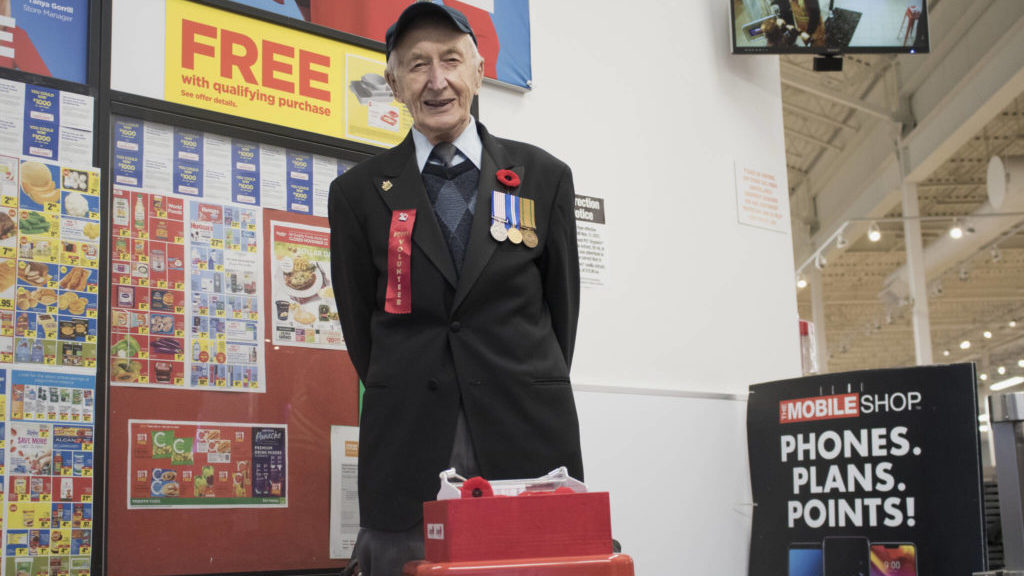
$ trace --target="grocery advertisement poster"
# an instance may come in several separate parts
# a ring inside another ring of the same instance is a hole
[[[413,123],[408,112],[397,114],[385,129],[374,128],[365,103],[350,109],[339,86],[350,86],[350,80],[372,76],[382,84],[385,62],[383,56],[378,52],[253,18],[182,0],[166,0],[166,41],[164,65],[164,98],[168,101],[340,138],[347,138],[390,149],[401,141]],[[397,110],[399,106],[384,84],[382,89],[365,92],[376,101],[383,95],[387,105]],[[361,57],[358,72],[349,71],[348,55]]]
[[[116,185],[113,193],[111,323],[111,382],[116,385],[212,389],[253,392],[265,392],[262,334],[262,278],[257,272],[260,255],[259,237],[261,224],[257,209],[148,193]]]
[[[273,304],[273,345],[316,348],[345,349],[331,280],[330,255],[330,229],[272,220],[270,224],[272,243],[270,266],[265,275],[272,281],[271,296]]]
[[[9,313],[13,325],[8,324],[6,314],[0,317],[0,360],[24,364],[95,368],[98,311],[100,207],[98,170],[74,168],[32,159],[0,156],[0,312]]]
[[[42,1],[38,0],[10,0],[0,3],[0,66],[42,76],[52,77],[84,84],[87,80],[88,34],[89,28],[89,0]]]
[[[0,463],[4,502],[3,509],[3,557],[4,574],[69,574],[88,575],[91,562],[92,531],[94,514],[93,493],[95,395],[95,376],[82,369],[58,372],[51,369],[29,370],[0,370],[0,384],[11,415],[4,424],[0,444],[4,455]]]
[[[155,508],[252,508],[287,507],[288,472],[287,463],[287,426],[277,424],[250,424],[141,420],[129,420],[130,448],[128,459],[128,509]]]

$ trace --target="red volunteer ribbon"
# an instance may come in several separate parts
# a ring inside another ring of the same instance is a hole
[[[411,314],[411,262],[412,242],[411,238],[416,216],[416,209],[393,211],[388,247],[388,277],[386,293],[385,312],[395,314]]]

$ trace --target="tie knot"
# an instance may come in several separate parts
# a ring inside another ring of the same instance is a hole
[[[451,143],[447,142],[441,142],[434,147],[431,153],[430,157],[436,160],[447,168],[451,167],[452,161],[458,149]]]

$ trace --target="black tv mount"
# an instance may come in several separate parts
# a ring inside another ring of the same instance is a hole
[[[843,60],[841,54],[826,54],[824,55],[816,56],[813,60],[813,70],[816,72],[841,72],[843,68]]]

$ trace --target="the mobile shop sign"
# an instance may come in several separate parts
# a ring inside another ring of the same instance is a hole
[[[973,364],[830,374],[750,386],[747,418],[749,455],[754,506],[749,574],[753,576],[918,576],[961,576],[986,569],[982,493],[975,379]]]
[[[403,139],[412,123],[407,110],[396,101],[383,79],[385,63],[383,54],[323,37],[183,0],[167,0],[164,98],[168,101],[277,124],[283,126],[390,148]]]

